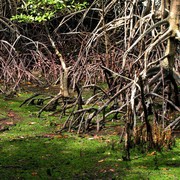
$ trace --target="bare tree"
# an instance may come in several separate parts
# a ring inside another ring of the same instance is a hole
[[[177,0],[135,0],[129,1],[125,0],[121,1],[115,0],[94,0],[92,4],[86,9],[71,13],[61,19],[59,24],[50,33],[47,27],[48,23],[43,24],[47,36],[44,41],[54,49],[50,51],[48,46],[41,44],[52,55],[55,51],[56,57],[60,62],[60,72],[55,69],[58,73],[60,84],[60,88],[59,93],[50,100],[39,112],[39,116],[53,101],[57,106],[57,102],[62,103],[62,114],[63,116],[70,107],[72,110],[60,131],[65,130],[77,129],[77,133],[88,132],[91,128],[96,127],[98,131],[105,126],[106,122],[115,119],[119,119],[124,123],[126,136],[125,145],[126,155],[125,159],[129,159],[129,153],[130,143],[138,144],[146,144],[147,147],[154,148],[160,148],[164,139],[170,138],[167,133],[167,127],[171,127],[179,123],[179,118],[177,118],[179,111],[179,91],[178,86],[180,85],[179,68],[179,45],[180,33],[179,28],[180,18],[180,2]],[[175,116],[175,121],[169,124],[167,120],[171,110],[176,111]],[[83,99],[86,89],[93,94],[89,98]],[[107,82],[107,88],[103,88],[97,85],[98,82]],[[71,91],[76,91],[77,97],[71,96]],[[30,42],[36,47],[39,43]],[[159,130],[165,128],[165,130],[158,134]],[[2,12],[3,2],[0,6]],[[35,48],[41,53],[40,48]]]
[[[77,128],[79,132],[87,131],[93,123],[97,123],[97,131],[104,125],[110,115],[120,113],[125,114],[123,117],[128,125],[128,132],[130,126],[133,134],[137,136],[134,141],[145,141],[149,142],[148,147],[154,147],[159,143],[156,143],[154,137],[154,128],[149,117],[150,113],[154,115],[154,125],[162,120],[162,126],[166,127],[165,119],[169,112],[168,107],[169,106],[179,112],[179,92],[178,88],[180,80],[179,77],[179,60],[177,48],[179,45],[179,9],[180,5],[178,0],[166,1],[153,1],[149,0],[145,1],[115,1],[94,1],[95,4],[87,10],[80,23],[86,18],[86,14],[90,11],[97,11],[99,19],[91,33],[87,36],[87,40],[84,49],[78,57],[77,64],[72,68],[73,80],[74,83],[78,82],[80,77],[80,73],[84,72],[89,73],[89,60],[88,56],[96,49],[103,46],[104,50],[98,52],[102,54],[97,56],[102,74],[106,80],[109,87],[109,92],[100,94],[96,94],[86,101],[89,103],[93,98],[98,101],[97,96],[100,100],[105,97],[107,98],[103,105],[97,108],[92,107],[87,109],[75,110],[70,115],[64,125],[63,129]],[[143,129],[138,130],[139,119],[146,124],[140,128],[146,128],[145,133]],[[69,32],[66,34],[82,34],[76,27],[74,31]],[[161,100],[161,109],[157,109],[156,105]],[[114,107],[110,112],[105,110],[110,106]],[[107,18],[110,13],[114,18]],[[64,19],[60,24],[66,23]],[[97,63],[94,60],[91,65]],[[109,55],[113,52],[116,52],[111,56]],[[93,84],[87,87],[94,87]],[[177,119],[175,119],[175,124],[177,124]]]

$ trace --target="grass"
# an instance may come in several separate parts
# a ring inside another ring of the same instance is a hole
[[[107,129],[102,133],[98,134],[94,133],[78,136],[76,134],[70,133],[55,134],[54,132],[59,129],[64,119],[59,119],[58,117],[48,116],[49,113],[44,112],[41,118],[36,118],[36,112],[38,112],[38,108],[33,106],[24,106],[20,109],[19,106],[25,98],[29,97],[30,95],[25,93],[11,100],[5,100],[0,96],[0,124],[2,119],[7,118],[7,121],[14,121],[16,125],[10,126],[8,130],[0,132],[0,179],[4,180],[29,179],[60,179],[64,180],[73,179],[84,179],[82,180],[91,179],[130,179],[140,179],[144,180],[148,179],[152,180],[161,179],[165,180],[167,179],[178,180],[180,176],[179,165],[180,167],[180,140],[177,139],[175,147],[171,150],[159,153],[160,152],[150,152],[142,154],[137,150],[132,150],[131,155],[131,161],[127,162],[122,161],[122,144],[118,143],[119,138],[114,129]],[[111,128],[109,124],[107,128]],[[106,131],[110,133],[105,133]]]

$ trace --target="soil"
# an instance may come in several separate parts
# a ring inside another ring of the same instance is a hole
[[[10,125],[11,126],[15,126],[17,122],[21,121],[22,119],[22,117],[21,117],[16,113],[12,110],[7,110],[6,114],[2,114],[3,116],[3,118],[0,118],[0,132],[4,131],[9,130]],[[0,111],[1,113],[1,109],[0,107]]]

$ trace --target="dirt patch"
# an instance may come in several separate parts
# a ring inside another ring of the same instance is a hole
[[[180,130],[173,130],[172,135],[176,138],[180,138]]]
[[[60,87],[58,85],[54,86],[46,86],[48,87],[44,86],[45,87],[31,84],[29,85],[22,85],[21,88],[24,92],[37,93],[47,95],[52,94],[50,95],[55,95],[59,93]]]
[[[17,123],[18,122],[22,120],[22,117],[21,117],[16,113],[12,110],[7,110],[7,113],[4,115],[5,117],[0,118],[0,132],[4,131],[9,130],[10,125],[11,126],[15,126]],[[1,108],[0,110],[1,112]]]

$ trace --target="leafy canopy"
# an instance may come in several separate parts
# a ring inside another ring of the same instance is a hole
[[[24,1],[20,1],[18,4],[18,11],[17,15],[12,17],[11,19],[14,20],[16,20],[20,22],[41,22],[49,20],[55,17],[60,13],[63,14],[80,10],[88,6],[87,0],[83,1],[77,0],[26,0]]]

